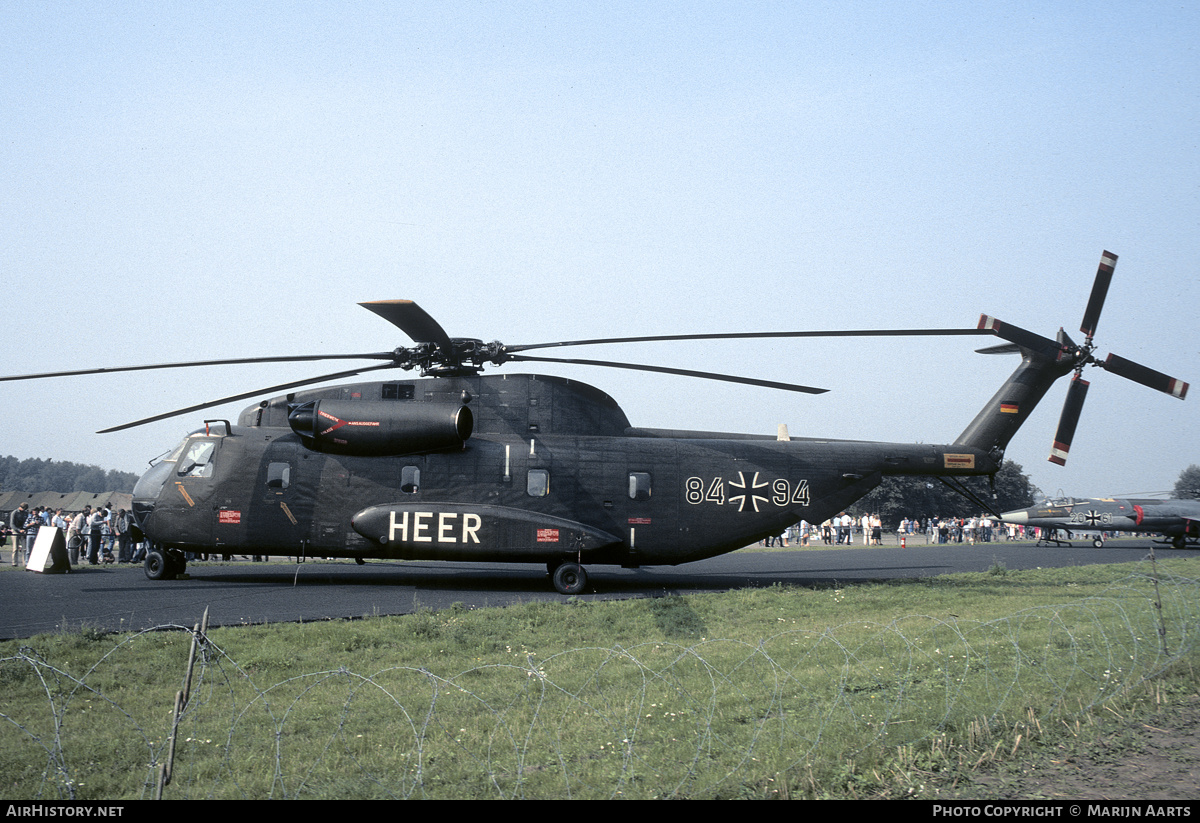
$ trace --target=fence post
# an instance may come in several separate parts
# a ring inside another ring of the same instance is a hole
[[[170,782],[177,734],[180,717],[189,698],[197,649],[201,638],[206,636],[208,621],[208,607],[205,608],[201,623],[194,626],[185,674],[183,688],[176,693],[171,732],[169,737],[166,761],[159,764],[159,774],[156,788],[155,799],[162,799],[163,787]]]

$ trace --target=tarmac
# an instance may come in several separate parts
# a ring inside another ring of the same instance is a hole
[[[193,628],[207,607],[210,627],[340,619],[412,613],[422,608],[441,610],[458,603],[470,608],[491,608],[532,601],[562,602],[569,599],[555,592],[542,565],[456,562],[372,561],[361,567],[352,561],[192,562],[185,580],[149,581],[139,565],[76,566],[67,574],[43,574],[10,567],[7,546],[0,558],[0,639],[26,638],[46,632],[135,631],[174,627]],[[1030,542],[928,545],[921,536],[902,549],[897,546],[742,551],[675,567],[659,566],[633,570],[606,566],[589,567],[589,590],[577,599],[598,600],[722,591],[747,587],[840,585],[988,570],[996,566],[1017,569],[1142,561],[1149,556],[1150,539],[1120,538],[1097,550],[1087,540],[1062,548],[1038,546]],[[1200,549],[1175,550],[1159,546],[1156,556],[1200,558]]]

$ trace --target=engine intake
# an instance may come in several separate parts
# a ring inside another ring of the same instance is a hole
[[[309,449],[324,453],[360,456],[390,456],[422,453],[461,448],[473,431],[473,414],[465,405],[438,403],[407,403],[366,401],[315,400],[291,408],[288,417],[289,425]]]

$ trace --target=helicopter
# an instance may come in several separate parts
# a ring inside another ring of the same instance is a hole
[[[1082,322],[1085,342],[1077,345],[1060,330],[1054,340],[983,315],[975,328],[768,332],[605,338],[520,345],[451,337],[434,318],[409,299],[359,304],[404,332],[415,344],[388,352],[240,359],[79,370],[0,378],[0,382],[121,371],[248,363],[355,359],[381,362],[214,400],[103,430],[109,432],[281,391],[244,409],[237,421],[209,420],[141,476],[133,491],[132,513],[151,546],[144,565],[151,580],[173,579],[185,572],[188,553],[367,559],[544,563],[556,590],[565,596],[585,592],[594,566],[676,565],[719,555],[775,535],[803,519],[816,523],[838,514],[892,475],[938,476],[948,483],[999,472],[1008,442],[1058,378],[1075,371],[1050,459],[1064,463],[1087,389],[1081,370],[1091,364],[1183,400],[1188,384],[1111,354],[1105,362],[1093,357],[1093,335],[1117,257],[1105,251]],[[612,361],[544,357],[526,353],[540,349],[629,342],[976,334],[1006,341],[981,352],[1021,354],[1018,367],[955,440],[942,445],[790,437],[782,428],[777,436],[634,427],[613,397],[586,383],[542,374],[482,374],[483,368],[517,362],[571,363],[689,376],[812,394],[826,389],[738,376]],[[303,387],[383,369],[417,370],[421,377],[310,388]]]
[[[1190,499],[1128,498],[1059,498],[1046,501],[1038,506],[1002,513],[1003,522],[1055,530],[1097,531],[1101,533],[1119,531],[1160,533],[1173,548],[1185,549],[1190,541],[1194,545],[1200,537],[1200,500]],[[1103,547],[1103,536],[1091,539],[1095,548]]]

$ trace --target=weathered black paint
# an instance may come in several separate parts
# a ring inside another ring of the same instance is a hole
[[[193,436],[215,444],[209,476],[185,476],[182,460],[155,466],[138,485],[135,505],[149,539],[173,550],[264,555],[598,563],[630,566],[684,563],[726,552],[779,532],[802,518],[817,523],[843,510],[890,474],[977,475],[997,472],[1011,427],[981,424],[1000,413],[997,399],[953,445],[894,444],[634,428],[611,397],[585,383],[537,375],[465,376],[356,384],[287,395],[247,409],[234,427],[217,426]],[[474,422],[468,438],[401,456],[327,453],[293,431],[288,415],[306,404],[329,404],[346,420],[357,404],[395,431],[404,431],[405,420],[429,420],[429,412],[467,404]],[[1028,377],[1048,365],[1028,356],[997,398],[1025,391],[1025,402],[1034,402],[1053,381]],[[970,431],[982,431],[992,442],[983,442]]]

